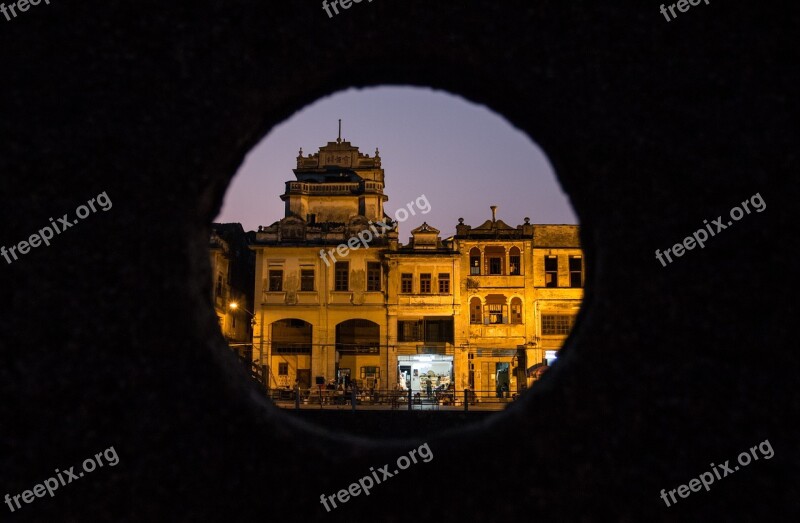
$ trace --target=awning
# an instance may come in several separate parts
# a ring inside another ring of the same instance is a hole
[[[545,362],[541,362],[543,363],[538,363],[528,368],[526,372],[528,377],[537,377],[537,378],[549,368]]]

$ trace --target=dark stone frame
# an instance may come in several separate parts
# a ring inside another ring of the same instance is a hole
[[[793,242],[797,162],[796,62],[783,57],[796,47],[797,8],[758,10],[751,4],[714,3],[666,23],[654,4],[621,7],[590,2],[391,1],[364,3],[329,20],[315,2],[192,2],[190,7],[152,2],[95,1],[42,4],[1,25],[0,56],[4,78],[0,99],[1,245],[13,245],[105,189],[114,204],[10,264],[2,265],[4,295],[0,333],[0,463],[5,491],[15,495],[113,444],[121,459],[118,467],[102,468],[9,516],[20,520],[209,521],[288,517],[298,520],[463,521],[554,521],[797,520],[797,477],[798,355],[788,327],[797,310]],[[270,128],[316,98],[347,87],[382,84],[432,85],[489,106],[533,138],[548,154],[580,217],[586,260],[586,303],[559,362],[532,391],[503,414],[466,430],[420,435],[420,441],[370,442],[327,432],[277,412],[260,399],[214,328],[206,250],[209,228],[233,173],[247,152]],[[426,440],[436,456],[328,514],[317,501],[421,443]],[[664,268],[652,256],[758,191],[769,206]],[[662,487],[669,490],[768,438],[776,453],[668,509],[658,496]],[[437,503],[407,503],[428,495],[436,485]]]

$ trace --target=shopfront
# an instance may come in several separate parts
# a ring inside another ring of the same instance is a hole
[[[398,368],[399,386],[404,390],[411,389],[413,393],[420,393],[424,395],[427,391],[427,386],[429,382],[432,390],[445,390],[454,382],[453,365],[453,356],[441,355],[398,355]]]
[[[271,324],[271,345],[272,359],[270,373],[271,387],[293,387],[296,380],[301,388],[308,388],[311,384],[312,334],[312,325],[305,321],[295,318],[276,321]]]
[[[359,319],[342,322],[336,326],[336,380],[343,385],[347,385],[354,381],[360,388],[381,388],[381,371],[380,328],[378,324],[368,320]]]

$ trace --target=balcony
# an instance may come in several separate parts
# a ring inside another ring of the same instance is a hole
[[[356,194],[364,192],[378,193],[383,194],[383,183],[373,181],[355,182],[323,183],[312,183],[304,182],[290,181],[286,183],[286,192],[294,194],[306,194],[343,195]]]
[[[468,287],[479,288],[496,288],[517,287],[521,288],[525,286],[525,275],[498,275],[476,274],[470,274],[468,278]]]
[[[329,195],[358,193],[360,188],[361,184],[357,182],[327,183],[321,184],[301,182],[293,182],[286,182],[286,189],[287,193],[316,194],[329,194]]]
[[[507,323],[503,324],[469,324],[469,336],[472,338],[519,338],[524,340],[525,334],[525,325],[521,323],[512,324]]]

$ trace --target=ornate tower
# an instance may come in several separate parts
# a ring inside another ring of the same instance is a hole
[[[286,189],[281,198],[285,203],[285,217],[298,217],[311,225],[318,223],[347,223],[352,216],[362,216],[371,221],[384,221],[383,203],[389,199],[384,193],[384,171],[381,167],[381,160],[377,148],[373,157],[360,153],[358,148],[343,140],[340,135],[337,140],[319,148],[318,152],[303,157],[302,148],[297,157],[297,167],[293,170],[297,181],[286,181]]]

